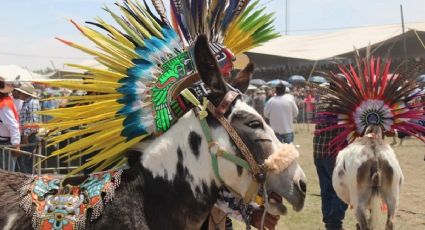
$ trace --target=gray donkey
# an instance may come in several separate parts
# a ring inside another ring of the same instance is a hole
[[[357,228],[362,230],[371,229],[377,229],[377,223],[381,200],[386,204],[388,209],[387,215],[386,230],[394,230],[394,217],[396,208],[399,202],[399,194],[404,178],[394,151],[389,144],[385,143],[383,139],[383,135],[381,127],[375,125],[371,125],[366,128],[365,135],[348,146],[339,152],[333,174],[333,185],[337,194],[343,201],[352,206],[355,212],[358,223]],[[366,216],[366,209],[371,208],[370,222],[368,223]]]

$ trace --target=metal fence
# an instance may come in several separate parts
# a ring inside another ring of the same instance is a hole
[[[22,155],[31,156],[33,165],[32,170],[32,174],[41,174],[45,173],[60,174],[66,174],[75,169],[81,165],[83,161],[81,157],[80,157],[71,161],[70,157],[61,158],[57,156],[51,156],[55,149],[62,148],[74,141],[78,140],[78,137],[73,139],[67,140],[62,142],[57,145],[48,145],[43,139],[37,143],[22,145],[18,146],[23,147],[36,146],[33,152],[29,152],[15,149],[15,146],[9,145],[0,145],[0,168],[5,170],[12,171],[10,166],[13,162],[11,161],[16,161],[14,155]],[[19,171],[19,168],[15,168],[15,171]]]
[[[314,125],[311,124],[313,124],[314,116],[316,112],[316,106],[315,106],[313,111],[309,112],[307,112],[307,103],[303,102],[299,102],[297,106],[298,106],[299,111],[298,115],[295,119],[294,121],[295,125],[295,131],[309,131],[314,129]]]

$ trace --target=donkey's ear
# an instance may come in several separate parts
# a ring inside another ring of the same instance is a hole
[[[255,67],[254,63],[248,63],[248,65],[242,70],[241,70],[233,80],[231,84],[234,87],[239,90],[243,93],[248,89],[249,83],[253,75],[254,71],[254,67]]]
[[[199,75],[201,79],[211,90],[211,98],[218,99],[214,101],[222,99],[228,90],[225,82],[220,72],[216,59],[209,48],[207,36],[203,35],[199,35],[195,43],[194,53],[196,65]]]

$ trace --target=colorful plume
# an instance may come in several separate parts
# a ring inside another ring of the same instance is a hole
[[[387,60],[383,61],[379,58],[361,58],[357,56],[357,67],[339,65],[339,69],[343,76],[343,78],[332,73],[328,76],[332,88],[326,90],[327,94],[320,103],[316,123],[331,122],[335,125],[316,131],[320,132],[338,129],[341,133],[330,142],[330,148],[336,148],[341,149],[347,141],[350,143],[356,138],[361,136],[367,126],[372,124],[381,126],[384,131],[398,130],[416,137],[425,142],[425,137],[419,134],[425,132],[425,127],[418,125],[418,121],[425,119],[424,102],[420,102],[421,94],[415,93],[417,88],[415,70],[421,66],[414,67],[410,65],[401,66],[395,73],[390,74],[390,69],[391,61]]]
[[[85,91],[89,94],[82,96],[67,96],[59,98],[68,100],[68,107],[44,111],[40,113],[52,116],[53,120],[43,126],[49,131],[48,140],[51,146],[71,138],[78,138],[78,140],[54,152],[52,156],[70,157],[71,160],[82,156],[95,154],[81,167],[71,173],[75,173],[85,168],[94,167],[101,170],[113,164],[120,164],[124,162],[123,152],[150,135],[165,132],[172,126],[183,113],[178,102],[169,98],[169,89],[175,83],[196,72],[190,53],[190,46],[199,34],[207,34],[211,42],[210,46],[222,54],[218,64],[224,68],[231,69],[232,53],[242,52],[277,36],[272,27],[273,18],[271,14],[263,14],[264,9],[254,10],[258,2],[247,7],[249,0],[194,0],[190,1],[170,0],[172,20],[168,20],[164,5],[161,0],[153,0],[152,2],[157,14],[153,13],[147,5],[136,0],[123,0],[122,3],[115,3],[121,13],[116,13],[106,7],[104,8],[114,21],[113,25],[97,17],[94,22],[88,22],[91,27],[71,21],[82,34],[94,43],[97,48],[93,49],[62,39],[58,40],[72,47],[80,50],[94,57],[105,68],[97,68],[72,64],[68,65],[83,70],[87,73],[81,75],[79,80],[63,80],[43,82],[51,86]],[[63,132],[59,137],[57,132]]]

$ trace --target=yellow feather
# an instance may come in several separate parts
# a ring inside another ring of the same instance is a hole
[[[142,26],[135,18],[131,15],[125,9],[121,7],[121,11],[130,22],[144,37],[145,38],[150,39],[152,36],[147,29]]]
[[[152,22],[155,21],[149,19],[136,7],[132,1],[128,1],[128,4],[130,7],[136,14],[139,18],[148,28],[150,32],[154,35],[159,38],[164,39],[164,38],[161,32],[156,29]]]
[[[135,45],[124,36],[116,29],[112,26],[105,22],[100,18],[96,18],[96,21],[103,26],[109,31],[110,31],[113,36],[120,42],[117,42],[123,46],[123,48],[128,49],[128,52],[134,52],[135,47],[136,49]]]
[[[73,64],[65,64],[65,65],[76,68],[83,69],[88,71],[92,74],[99,75],[109,78],[110,78],[110,81],[117,81],[125,77],[125,74],[113,71],[100,69],[95,68],[81,65]]]

